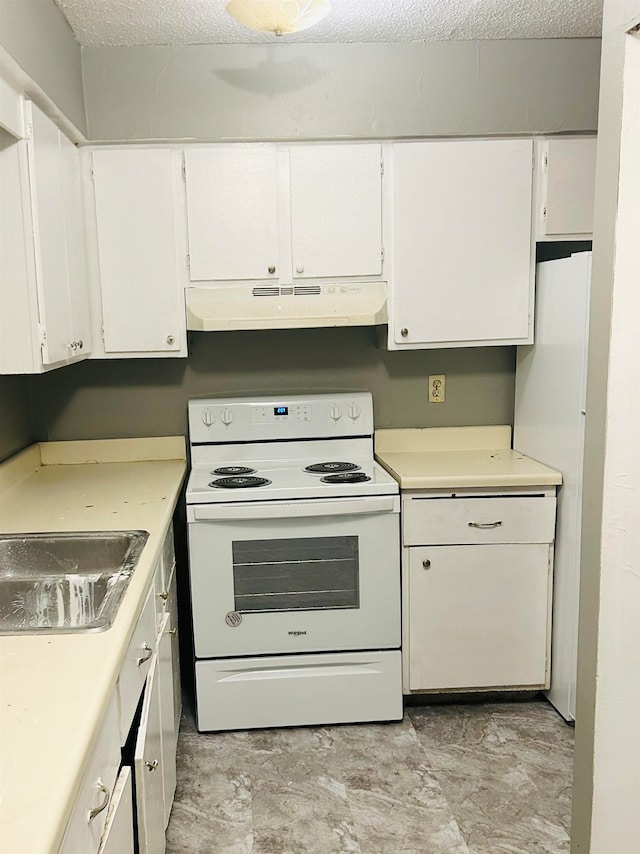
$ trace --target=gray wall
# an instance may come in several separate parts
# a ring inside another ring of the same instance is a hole
[[[377,348],[373,328],[329,329],[191,334],[189,359],[109,361],[86,362],[31,378],[38,437],[49,440],[133,436],[187,434],[186,403],[192,396],[309,392],[337,390],[372,390],[377,427],[406,427],[512,423],[515,348],[493,348],[406,352],[388,352]],[[427,374],[447,373],[447,398],[444,404],[427,404]]]
[[[0,462],[36,440],[31,421],[31,410],[29,400],[29,387],[30,379],[22,376],[0,376]]]
[[[21,67],[44,91],[82,134],[86,132],[80,48],[71,30],[53,0],[0,0],[0,43]]]
[[[190,139],[292,139],[531,133],[585,131],[596,129],[600,42],[596,39],[554,39],[385,44],[205,45],[177,47],[148,47],[82,48],[89,134],[93,140]]]
[[[600,566],[607,385],[618,191],[625,31],[640,8],[639,0],[604,0],[601,89],[597,163],[588,380],[583,512],[577,711],[572,840],[572,854],[589,854],[593,788],[593,763],[600,582]]]

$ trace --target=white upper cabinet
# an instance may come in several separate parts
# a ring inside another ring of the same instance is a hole
[[[99,293],[95,295],[96,313],[102,324],[103,356],[186,356],[186,329],[183,291],[186,280],[186,244],[179,228],[179,212],[182,204],[180,155],[168,149],[112,149],[104,148],[91,151],[95,223],[93,254],[95,266],[94,277],[99,284]]]
[[[382,269],[382,214],[381,145],[376,143],[344,144],[272,145],[268,144],[218,145],[185,149],[185,165],[191,282],[253,280],[289,284],[296,279],[380,276]]]
[[[86,220],[83,199],[83,190],[81,160],[80,153],[74,144],[60,133],[60,150],[63,178],[64,211],[67,239],[67,255],[69,298],[71,315],[71,327],[78,354],[89,355],[91,348],[90,343],[92,338],[88,274]]]
[[[32,135],[28,146],[31,194],[36,251],[35,256],[40,316],[45,332],[43,343],[43,363],[50,364],[65,360],[71,353],[70,349],[73,338],[70,304],[65,216],[64,172],[59,129],[42,113],[34,106],[30,105]]]
[[[192,281],[211,280],[261,279],[276,276],[278,260],[278,232],[276,170],[276,150],[274,145],[222,145],[203,148],[188,148],[185,152],[185,165],[187,188],[187,210],[189,234],[190,276]]]
[[[393,253],[392,295],[389,325],[389,347],[439,347],[530,343],[532,339],[533,271],[531,221],[533,165],[533,140],[514,140],[493,139],[399,143],[393,145],[393,206],[392,217]]]
[[[86,357],[91,351],[87,264],[82,191],[80,179],[80,153],[48,117],[32,104],[27,101],[25,129],[27,140],[16,140],[4,134],[0,143],[0,180],[2,187],[2,213],[0,222],[2,246],[2,275],[0,279],[0,299],[3,317],[0,344],[0,366],[3,373],[35,373]]]
[[[538,241],[591,239],[593,230],[596,154],[596,136],[541,139],[537,142],[539,170],[536,234]]]
[[[377,144],[352,144],[348,145],[324,145],[292,146],[290,150],[292,263],[294,278],[312,278],[354,276],[379,276],[382,271],[382,226],[381,149]]]

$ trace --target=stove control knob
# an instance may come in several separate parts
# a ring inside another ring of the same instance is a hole
[[[359,417],[361,413],[361,409],[359,405],[355,403],[351,403],[347,410],[348,415],[351,419],[355,421]]]
[[[208,427],[212,426],[214,422],[215,418],[213,412],[209,409],[205,409],[202,415],[202,420],[204,424]]]
[[[220,417],[221,422],[226,426],[229,426],[233,420],[233,416],[230,410],[226,408],[222,410]]]
[[[330,418],[336,422],[342,417],[342,411],[339,406],[335,405],[330,406],[329,412]]]

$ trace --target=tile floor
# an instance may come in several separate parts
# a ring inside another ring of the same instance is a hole
[[[544,700],[526,702],[408,707],[401,723],[377,725],[335,726],[198,735],[188,709],[184,717],[178,748],[178,787],[167,835],[167,854],[366,854],[558,854],[569,851],[573,741],[573,731]]]

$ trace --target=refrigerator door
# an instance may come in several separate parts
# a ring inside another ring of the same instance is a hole
[[[575,686],[576,680],[583,456],[591,253],[587,252],[537,265],[535,343],[532,347],[519,347],[517,357],[514,432],[514,449],[560,471],[564,478],[558,494],[554,573],[554,588],[550,701],[567,720],[575,721]]]

